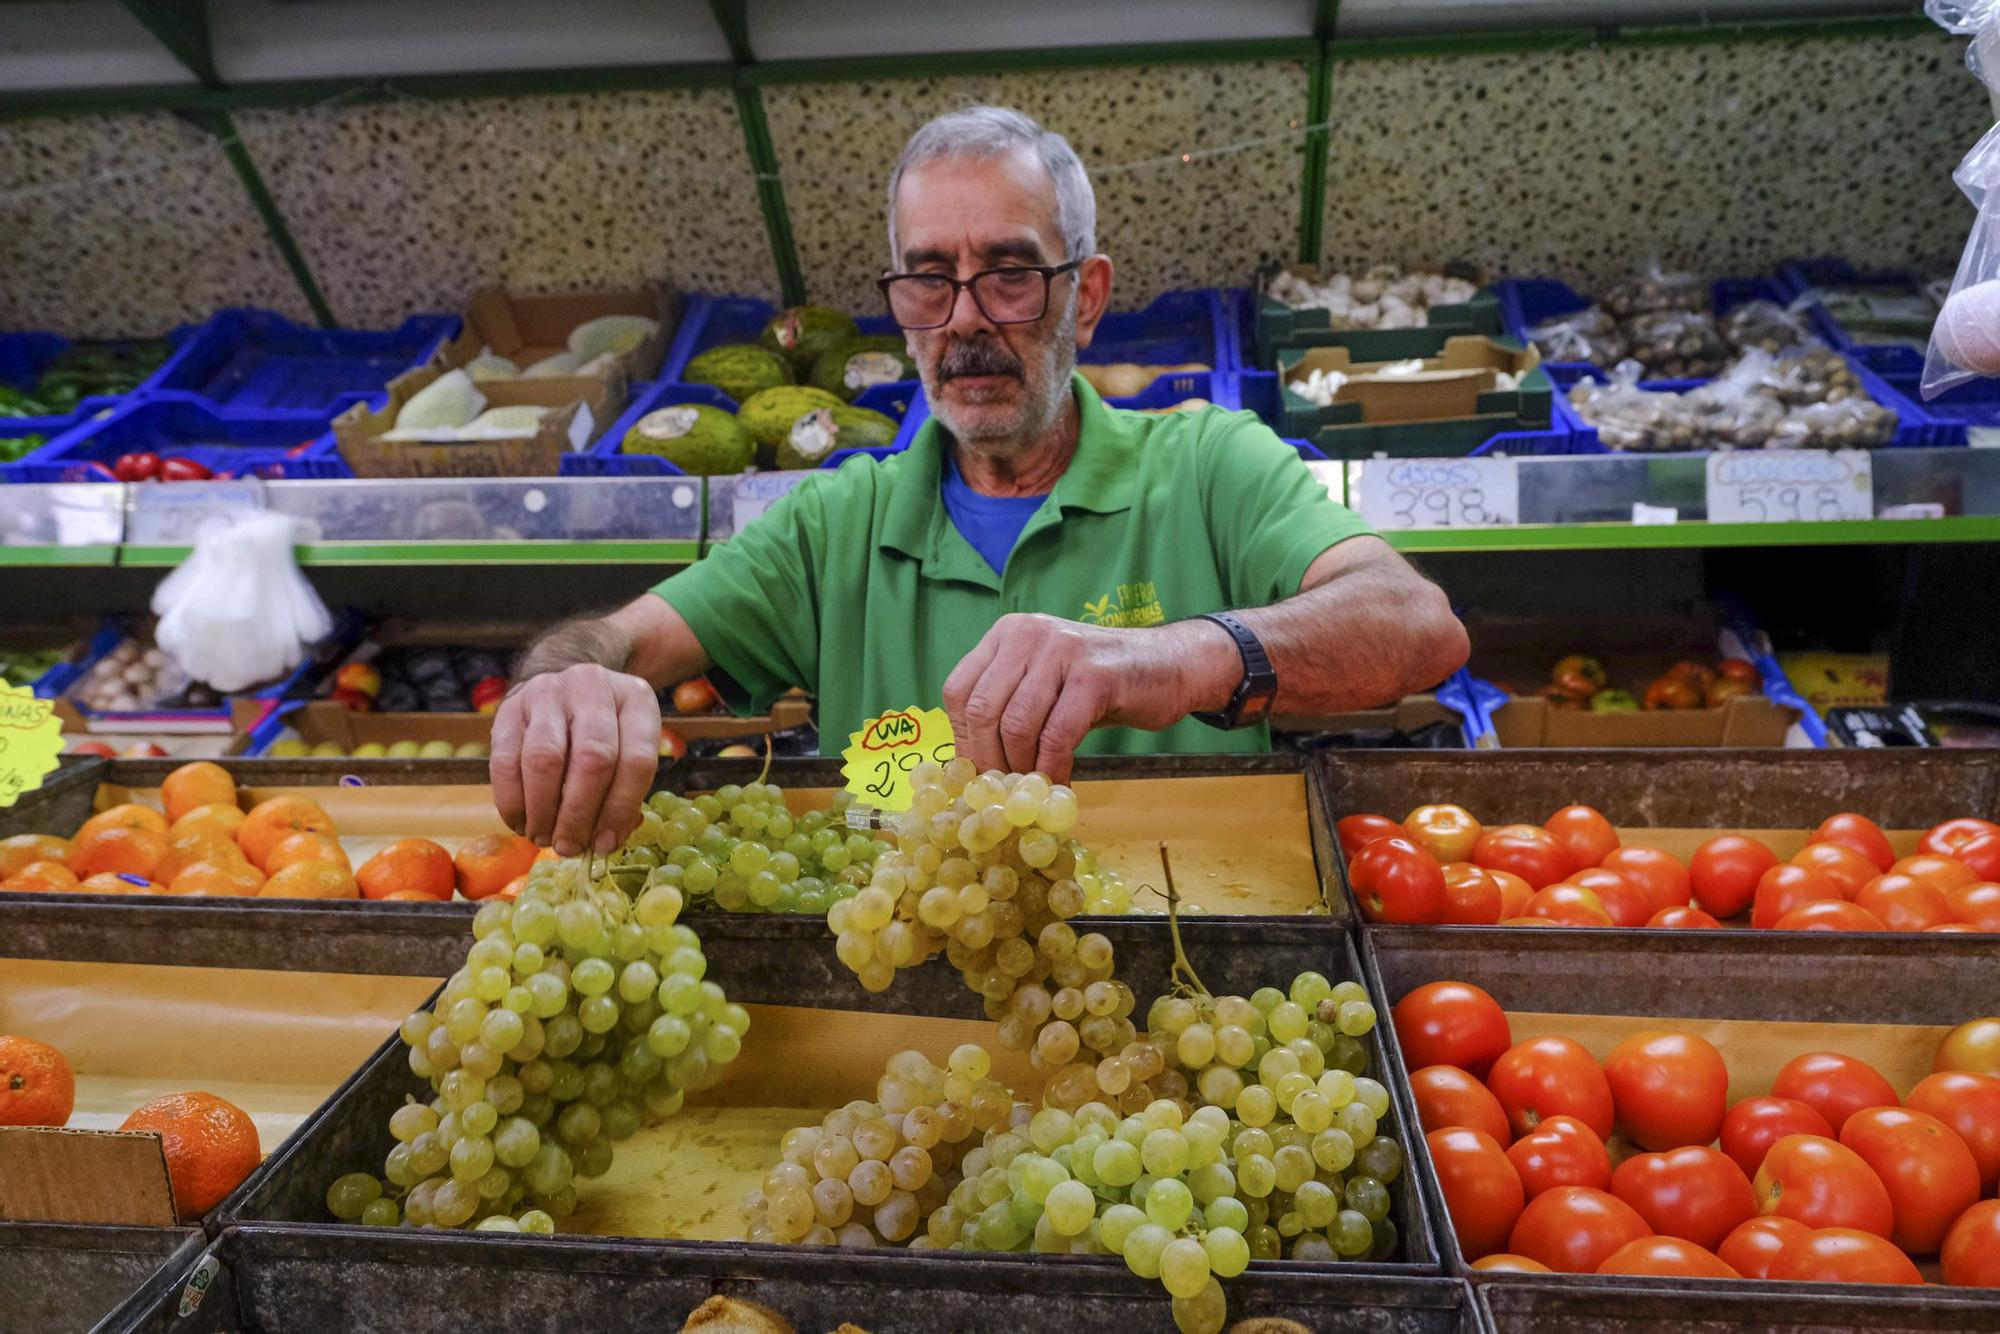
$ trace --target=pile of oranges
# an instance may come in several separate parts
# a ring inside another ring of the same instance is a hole
[[[517,894],[533,861],[551,855],[518,835],[484,835],[469,841],[454,855],[435,842],[419,838],[398,839],[354,868],[326,811],[306,796],[274,796],[244,811],[233,777],[221,766],[204,760],[176,768],[161,785],[161,809],[135,803],[119,804],[91,816],[71,839],[30,833],[0,840],[0,891],[184,896],[447,901],[459,894],[474,900]]]

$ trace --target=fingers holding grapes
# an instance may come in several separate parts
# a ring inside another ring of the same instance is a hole
[[[533,677],[517,686],[504,701],[495,719],[489,771],[499,812],[508,826],[566,857],[589,850],[604,855],[617,847],[638,827],[643,800],[651,786],[658,764],[661,721],[658,700],[650,684],[637,677],[587,663]]]

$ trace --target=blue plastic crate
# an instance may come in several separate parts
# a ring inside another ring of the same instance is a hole
[[[1846,358],[1873,399],[1898,413],[1898,426],[1885,448],[1927,447],[1965,445],[1966,437],[1963,425],[1940,423],[1914,407],[1910,400],[1861,365],[1850,352]],[[1579,443],[1586,443],[1591,447],[1573,452],[1611,453],[1602,443],[1597,428],[1584,421],[1568,401],[1568,391],[1582,380],[1609,382],[1609,374],[1593,366],[1574,367],[1565,365],[1551,368],[1551,380],[1557,390],[1552,407],[1555,416],[1565,424]],[[1642,390],[1683,394],[1712,382],[1704,379],[1667,379],[1639,382]]]
[[[133,400],[54,439],[16,463],[0,465],[0,479],[17,484],[115,480],[110,466],[127,454],[146,452],[191,459],[218,473],[269,478],[344,478],[352,475],[324,432],[325,420],[316,413],[262,414],[250,419],[232,419],[207,402],[185,393],[161,393]]]
[[[320,678],[334,665],[343,660],[360,640],[366,623],[358,612],[350,608],[334,615],[334,629],[282,678],[262,687],[223,695],[222,703],[214,708],[192,709],[155,708],[115,712],[93,709],[72,696],[70,703],[88,721],[102,722],[107,731],[139,731],[147,721],[180,724],[225,721],[231,716],[231,699],[265,700],[273,708],[283,700],[309,695]],[[53,694],[67,694],[98,662],[133,636],[133,625],[123,618],[108,616],[89,642],[85,655],[71,667],[71,672]]]
[[[683,470],[664,458],[651,455],[621,453],[620,445],[631,428],[646,415],[658,409],[685,404],[707,405],[733,413],[737,404],[721,391],[710,386],[661,381],[633,386],[627,408],[587,449],[566,454],[560,467],[562,476],[685,476]]]
[[[1890,345],[1855,345],[1847,351],[1848,358],[1863,374],[1864,384],[1872,374],[1904,400],[1913,404],[1932,423],[1939,434],[1955,432],[1957,439],[1936,442],[1964,444],[1969,427],[2000,427],[2000,379],[1982,377],[1969,380],[1927,400],[1921,398],[1922,360],[1913,365],[1897,354],[1907,350]]]
[[[301,325],[265,309],[238,308],[222,310],[190,334],[153,383],[155,389],[180,391],[201,398],[229,415],[316,413],[326,422],[354,403],[377,396],[395,376],[428,362],[442,342],[456,335],[461,322],[456,315],[417,315],[390,331],[322,329]]]
[[[1865,271],[1838,257],[1816,257],[1789,260],[1780,266],[1779,277],[1789,300],[1796,300],[1815,289],[1831,285],[1918,285],[1915,275],[1906,271],[1887,270]],[[1818,299],[1807,302],[1806,311],[1823,338],[1836,348],[1867,347],[1871,349],[1871,364],[1878,370],[1908,371],[1921,375],[1925,354],[1905,345],[1864,343],[1854,338]]]
[[[757,298],[703,295],[695,295],[685,298],[682,321],[661,367],[660,382],[681,382],[688,361],[713,347],[741,343],[758,343],[762,330],[779,309],[774,304]],[[918,381],[914,379],[870,386],[855,398],[854,405],[901,419],[917,391]],[[864,335],[899,334],[899,328],[884,315],[859,317],[856,322]]]
[[[124,637],[124,631],[114,622],[106,621],[87,641],[81,654],[73,660],[55,664],[34,681],[31,688],[36,698],[56,698],[70,688],[88,667],[116,648]]]
[[[52,333],[32,331],[0,334],[0,382],[24,390],[32,390],[51,362],[74,345],[73,341]],[[94,395],[81,399],[70,413],[43,416],[0,418],[0,431],[12,438],[28,433],[38,433],[53,437],[155,387],[173,361],[171,357],[140,384],[132,395]],[[190,330],[176,329],[163,341],[183,343]],[[107,340],[113,343],[152,340]]]

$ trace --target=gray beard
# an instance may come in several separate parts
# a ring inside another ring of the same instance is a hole
[[[927,377],[925,383],[932,413],[957,442],[973,446],[982,454],[1001,459],[1016,457],[1054,428],[1070,396],[1076,363],[1075,326],[1075,303],[1066,304],[1043,358],[1042,374],[1036,393],[1027,404],[1025,416],[1018,430],[1000,435],[969,434],[951,419],[953,414]]]

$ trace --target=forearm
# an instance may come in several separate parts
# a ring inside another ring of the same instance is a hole
[[[1296,715],[1335,713],[1375,707],[1436,684],[1464,662],[1469,645],[1443,593],[1395,556],[1361,559],[1335,558],[1336,547],[1322,558],[1327,565],[1299,594],[1269,606],[1234,613],[1257,635],[1274,666],[1279,685],[1272,711]],[[1195,622],[1201,646],[1190,650],[1188,665],[1199,709],[1221,708],[1243,673],[1241,659],[1228,635],[1210,622]]]
[[[648,594],[606,616],[577,618],[559,623],[535,641],[523,656],[515,677],[517,682],[580,665],[594,665],[640,677],[657,688],[678,682],[705,671],[711,663],[683,618],[663,600]]]

